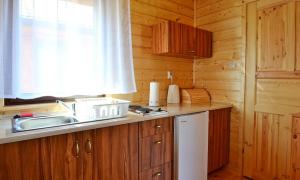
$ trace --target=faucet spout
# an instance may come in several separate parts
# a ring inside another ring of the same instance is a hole
[[[74,103],[72,103],[71,107],[69,106],[64,102],[60,100],[56,100],[56,104],[57,103],[64,106],[66,108],[70,111],[72,112],[73,116],[76,116],[76,104]]]

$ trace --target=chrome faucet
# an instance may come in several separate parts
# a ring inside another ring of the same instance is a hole
[[[71,108],[64,102],[60,100],[56,100],[56,103],[60,104],[67,108],[68,110],[72,112],[73,116],[76,116],[76,104],[74,103],[72,103]]]

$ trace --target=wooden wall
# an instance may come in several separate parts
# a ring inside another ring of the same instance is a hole
[[[194,79],[196,87],[206,87],[211,92],[213,101],[233,103],[234,107],[232,112],[230,140],[230,160],[229,167],[234,170],[241,172],[242,162],[242,136],[244,104],[244,72],[245,66],[244,51],[245,45],[243,26],[244,19],[243,16],[243,0],[196,0],[196,13],[195,20],[196,26],[209,30],[213,32],[213,57],[208,59],[199,59],[194,62]]]
[[[292,114],[300,112],[300,77],[299,73],[300,51],[299,47],[300,27],[300,1],[294,0],[259,0],[246,3],[246,12],[247,16],[246,31],[247,42],[246,63],[246,75],[245,105],[244,154],[244,164],[243,175],[257,179],[292,179],[293,168],[292,161]]]
[[[152,55],[152,28],[151,26],[160,22],[167,20],[177,21],[189,25],[193,25],[194,21],[194,0],[131,0],[132,31],[135,74],[138,92],[130,95],[116,96],[123,98],[128,98],[136,103],[148,103],[149,93],[149,87],[150,81],[155,80],[160,82],[160,99],[162,104],[166,104],[167,90],[170,82],[167,79],[167,71],[172,71],[175,76],[174,82],[182,88],[191,88],[193,85],[193,60],[179,58],[158,56]]]

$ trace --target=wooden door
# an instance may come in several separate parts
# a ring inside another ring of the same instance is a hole
[[[208,149],[208,173],[209,173],[216,170],[221,168],[228,164],[229,159],[230,129],[230,115],[231,111],[230,107],[225,109],[215,110],[209,112],[209,137],[208,144],[209,142]]]
[[[31,140],[13,143],[5,144],[0,145],[0,180],[36,180],[45,179],[42,171],[40,171],[44,168],[44,164],[41,162],[40,139]]]
[[[300,97],[299,93],[300,87],[300,75],[295,71],[296,67],[295,59],[299,58],[295,51],[296,47],[296,17],[298,13],[296,9],[297,4],[295,1],[275,0],[259,0],[246,3],[247,22],[246,29],[246,45],[247,49],[246,54],[246,77],[245,100],[245,110],[243,158],[243,175],[255,179],[291,179],[292,175],[291,160],[292,142],[292,127],[291,114],[298,112],[300,104]]]
[[[186,25],[182,25],[182,42],[183,54],[187,55],[188,56],[195,56],[196,54],[196,28],[195,28],[191,26]]]
[[[112,180],[138,180],[138,124],[127,124],[125,125],[117,126],[100,129],[97,129],[95,133],[94,144],[94,160],[95,164],[94,175],[95,179]]]
[[[41,139],[42,155],[42,162],[46,165],[43,169],[43,174],[45,175],[45,179],[58,180],[83,180],[82,153],[82,133],[71,133],[69,134],[60,135],[56,136],[53,136]]]

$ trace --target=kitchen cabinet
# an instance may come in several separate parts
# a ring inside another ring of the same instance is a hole
[[[175,22],[170,21],[166,21],[153,26],[153,52],[154,54],[170,56],[190,58],[195,58],[193,57],[202,58],[208,58],[212,56],[212,33],[208,31]]]
[[[42,169],[44,169],[44,165],[41,161],[42,156],[40,152],[40,139],[33,140],[29,140],[20,142],[5,144],[0,145],[0,180],[38,180],[43,179],[43,174]]]
[[[86,153],[82,149],[83,144],[82,137],[82,132],[77,133],[72,133],[61,135],[53,136],[41,139],[41,150],[40,152],[42,157],[41,162],[44,166],[43,171],[43,179],[62,180],[66,180],[71,179],[78,180],[83,179],[83,153]]]
[[[229,160],[230,128],[230,118],[231,108],[227,108],[223,109],[213,110],[209,112],[209,123],[208,156],[208,173],[212,172],[223,167],[228,164]]]
[[[140,165],[139,169],[140,173],[140,180],[148,180],[152,179],[163,180],[172,180],[172,176],[173,172],[172,168],[173,152],[173,119],[171,118],[164,118],[160,119],[154,120],[149,121],[141,122],[139,127],[140,137],[139,142],[140,150],[139,154],[140,158]]]
[[[83,180],[87,179],[130,180],[172,180],[174,177],[173,173],[174,159],[174,126],[173,117],[167,117],[135,123],[65,134],[18,142],[5,144],[0,144],[0,179],[11,180]],[[229,127],[230,109],[216,110],[210,111],[209,142],[209,156],[208,158],[210,170],[225,166],[228,161],[229,137]]]
[[[94,144],[95,178],[93,179],[114,180],[138,180],[138,124],[128,124],[119,126],[115,126],[101,129],[97,129],[94,140]]]

